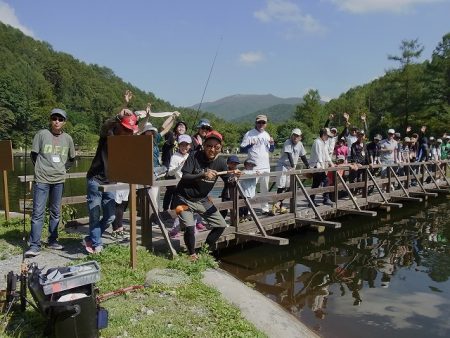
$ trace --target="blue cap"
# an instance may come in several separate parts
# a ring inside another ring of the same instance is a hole
[[[67,119],[67,114],[64,110],[57,108],[56,108],[52,110],[50,116],[56,115],[60,115],[61,116],[65,119]]]
[[[236,155],[231,155],[229,158],[228,156],[227,163],[235,163],[239,164],[241,163],[239,159]]]
[[[198,124],[196,128],[207,127],[211,128],[211,125],[208,119],[201,119]]]

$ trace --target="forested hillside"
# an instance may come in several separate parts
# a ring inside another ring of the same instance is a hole
[[[212,122],[213,126],[223,134],[227,146],[238,146],[244,132],[253,126],[253,122],[227,122],[210,113],[199,113],[191,108],[177,108],[149,92],[145,92],[122,80],[110,69],[97,65],[89,65],[65,53],[54,51],[48,43],[37,41],[25,35],[18,30],[0,23],[0,109],[3,118],[0,124],[0,139],[12,139],[14,148],[22,147],[27,139],[30,144],[32,137],[37,130],[48,125],[48,113],[54,107],[64,108],[69,114],[68,131],[73,136],[75,143],[87,149],[95,147],[99,127],[105,119],[116,114],[123,105],[122,98],[126,89],[132,90],[134,94],[130,109],[142,109],[151,101],[153,111],[178,110],[182,112],[181,118],[192,128],[200,117],[208,117]],[[450,32],[442,38],[435,48],[427,46],[431,57],[423,63],[416,62],[425,50],[418,40],[402,41],[398,53],[390,56],[392,67],[385,75],[369,83],[351,89],[336,99],[324,105],[317,90],[310,90],[296,108],[292,118],[287,117],[269,120],[268,131],[280,145],[289,136],[290,130],[295,127],[301,128],[305,135],[305,143],[310,144],[329,114],[336,114],[332,124],[339,127],[343,112],[351,113],[351,122],[357,124],[362,113],[367,115],[371,134],[385,131],[389,127],[401,130],[410,124],[415,130],[424,123],[435,136],[446,132],[450,124]],[[163,122],[156,119],[154,123],[158,125]],[[342,81],[342,79],[330,79],[330,81]]]

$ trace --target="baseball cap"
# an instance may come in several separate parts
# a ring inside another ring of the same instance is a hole
[[[364,130],[358,130],[357,133],[359,135],[365,135],[365,134]]]
[[[137,118],[135,114],[131,114],[133,115],[127,115],[121,118],[120,122],[124,127],[133,131],[134,132],[138,131]],[[144,128],[145,130],[145,127]]]
[[[377,134],[374,136],[374,140],[378,140],[378,141],[382,140],[382,136],[379,134]]]
[[[337,133],[337,128],[335,127],[333,127],[329,129],[331,130],[329,131]]]
[[[411,142],[411,139],[409,137],[405,137],[404,140],[404,142]]]
[[[244,165],[246,164],[250,164],[256,166],[256,162],[252,159],[249,158],[244,161]]]
[[[437,139],[437,143],[442,143],[443,142],[442,139],[438,138],[440,139]]]
[[[333,136],[334,136],[333,132],[332,134],[329,128],[325,128],[326,130],[327,135],[332,137]]]
[[[64,110],[57,108],[56,108],[51,111],[50,116],[56,115],[60,115],[61,116],[65,119],[67,119],[67,114]]]
[[[197,128],[207,127],[211,128],[211,125],[209,120],[207,119],[201,119],[197,125]]]
[[[267,120],[268,120],[266,115],[261,114],[261,115],[256,116],[256,122],[261,121],[267,122]]]
[[[192,143],[192,140],[190,136],[185,134],[181,134],[183,135],[178,136],[178,141],[179,145],[181,143],[188,143],[188,144]]]
[[[221,144],[223,140],[223,139],[222,135],[218,132],[214,130],[211,131],[210,131],[206,134],[205,138],[204,142],[205,141],[211,138],[217,139]]]
[[[392,129],[390,129],[386,132],[389,134],[395,134],[395,130],[391,128]]]
[[[429,139],[429,141],[433,141],[436,139],[432,136],[430,136]]]
[[[300,129],[298,128],[294,128],[291,133],[291,135],[295,134],[296,135],[300,135],[298,136],[302,135],[302,133]]]
[[[402,135],[398,132],[396,132],[395,135],[395,137],[400,138],[401,136]]]
[[[336,159],[338,160],[336,161],[345,161],[345,156],[343,155],[338,155]]]
[[[228,156],[227,163],[235,163],[240,164],[239,158],[235,155],[231,155],[229,158]]]

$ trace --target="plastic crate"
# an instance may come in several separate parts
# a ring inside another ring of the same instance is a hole
[[[96,261],[92,261],[68,267],[74,270],[61,274],[61,278],[55,281],[49,280],[44,280],[45,276],[41,275],[39,281],[41,285],[45,295],[53,294],[59,292],[81,286],[94,283],[100,280],[100,267]],[[79,269],[79,271],[75,270]]]

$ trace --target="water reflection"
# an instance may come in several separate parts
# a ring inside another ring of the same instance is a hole
[[[368,222],[366,218],[345,219],[343,229],[320,235],[302,233],[290,239],[289,247],[260,246],[237,253],[222,256],[223,267],[244,281],[253,284],[256,289],[282,305],[308,325],[326,337],[360,337],[363,331],[365,337],[376,336],[380,334],[397,337],[450,336],[448,320],[450,313],[450,251],[448,245],[450,230],[448,200],[441,201],[425,209],[422,204],[409,204],[405,211],[396,214],[397,219]]]

